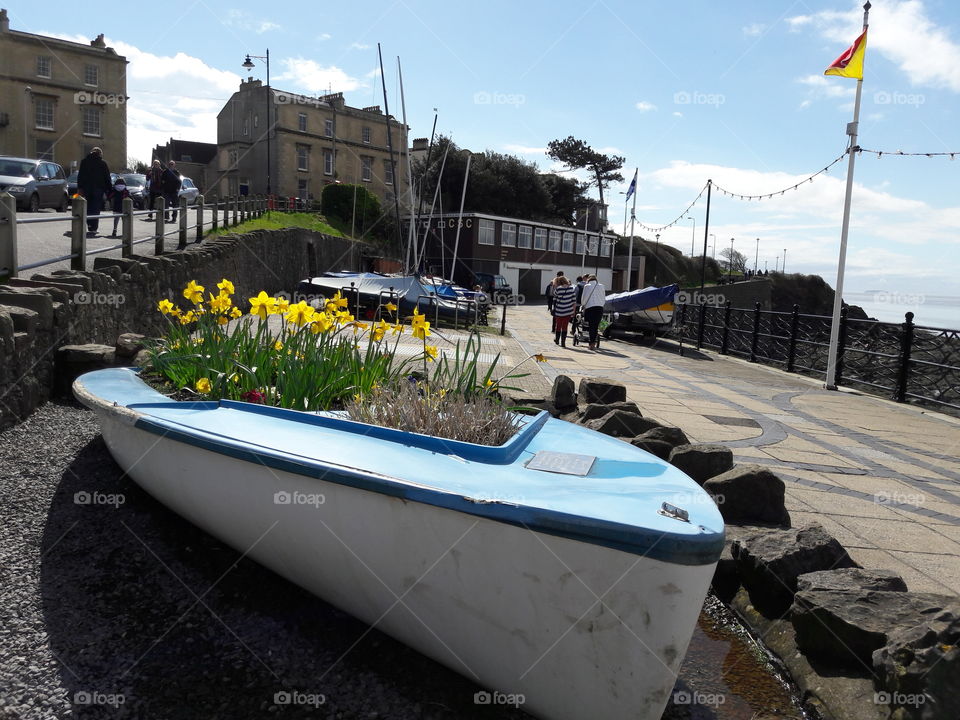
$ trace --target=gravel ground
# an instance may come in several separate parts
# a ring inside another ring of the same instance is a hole
[[[437,719],[530,717],[518,710],[473,704],[476,685],[330,606],[237,553],[175,515],[124,478],[103,443],[93,414],[71,402],[47,403],[27,421],[0,434],[0,718],[142,718],[152,720],[283,717]]]

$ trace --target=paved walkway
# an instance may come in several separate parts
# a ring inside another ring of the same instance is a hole
[[[680,357],[675,342],[604,341],[599,351],[589,351],[586,346],[557,348],[549,331],[550,319],[543,305],[508,309],[507,325],[514,338],[503,345],[513,356],[544,352],[548,362],[536,365],[550,382],[560,372],[577,380],[584,376],[606,376],[626,384],[628,395],[648,417],[682,428],[692,442],[716,442],[732,447],[737,463],[758,463],[776,472],[787,483],[786,504],[795,525],[816,520],[832,533],[862,566],[899,572],[912,591],[960,593],[960,420],[852,392],[828,392],[817,381],[711,353],[699,353],[688,347]]]

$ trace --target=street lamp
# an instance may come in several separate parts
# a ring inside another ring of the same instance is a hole
[[[653,281],[655,285],[657,280],[657,275],[659,263],[659,241],[660,235],[658,232],[656,235],[655,256],[654,274]]]
[[[785,263],[787,251],[787,249],[784,249],[783,254],[783,266],[780,271],[785,273]]]
[[[269,48],[264,56],[259,56],[247,54],[243,63],[242,67],[249,70],[256,66],[251,59],[261,60],[265,61],[267,78],[266,91],[266,105],[267,109],[266,120],[267,154],[266,187],[268,196],[272,194],[271,175],[271,111],[270,66]]]
[[[695,234],[696,222],[695,217],[688,215],[684,219],[689,219],[693,221],[692,233],[691,244],[691,258],[695,257],[694,256],[695,250]]]
[[[715,253],[716,241],[715,234],[711,233],[709,237],[713,238],[711,245],[711,256],[715,261]]]
[[[732,267],[734,248],[734,238],[731,238],[731,244],[729,261],[728,266],[728,274],[732,277]]]
[[[755,260],[754,275],[758,274],[757,273],[758,267],[759,245],[759,238],[757,238],[756,241],[756,251]]]

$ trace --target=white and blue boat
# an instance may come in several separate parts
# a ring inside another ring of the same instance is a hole
[[[520,431],[501,447],[474,445],[353,422],[329,413],[309,413],[238,402],[178,402],[157,393],[128,368],[87,373],[74,383],[75,397],[97,413],[105,442],[120,467],[141,487],[184,518],[287,579],[494,692],[540,718],[659,718],[672,690],[724,543],[724,522],[710,497],[680,470],[629,444],[546,415],[524,416]]]
[[[611,314],[611,322],[606,331],[607,337],[614,330],[620,330],[651,333],[666,332],[673,327],[675,312],[674,300],[679,290],[677,283],[662,287],[651,286],[641,289],[619,293],[608,294],[605,299],[605,312]]]

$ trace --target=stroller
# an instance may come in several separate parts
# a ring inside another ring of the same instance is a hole
[[[578,308],[571,322],[570,333],[574,346],[578,346],[581,342],[585,344],[589,344],[589,327],[584,317],[582,308],[578,306]],[[598,333],[597,341],[594,348],[600,348],[600,334]]]

